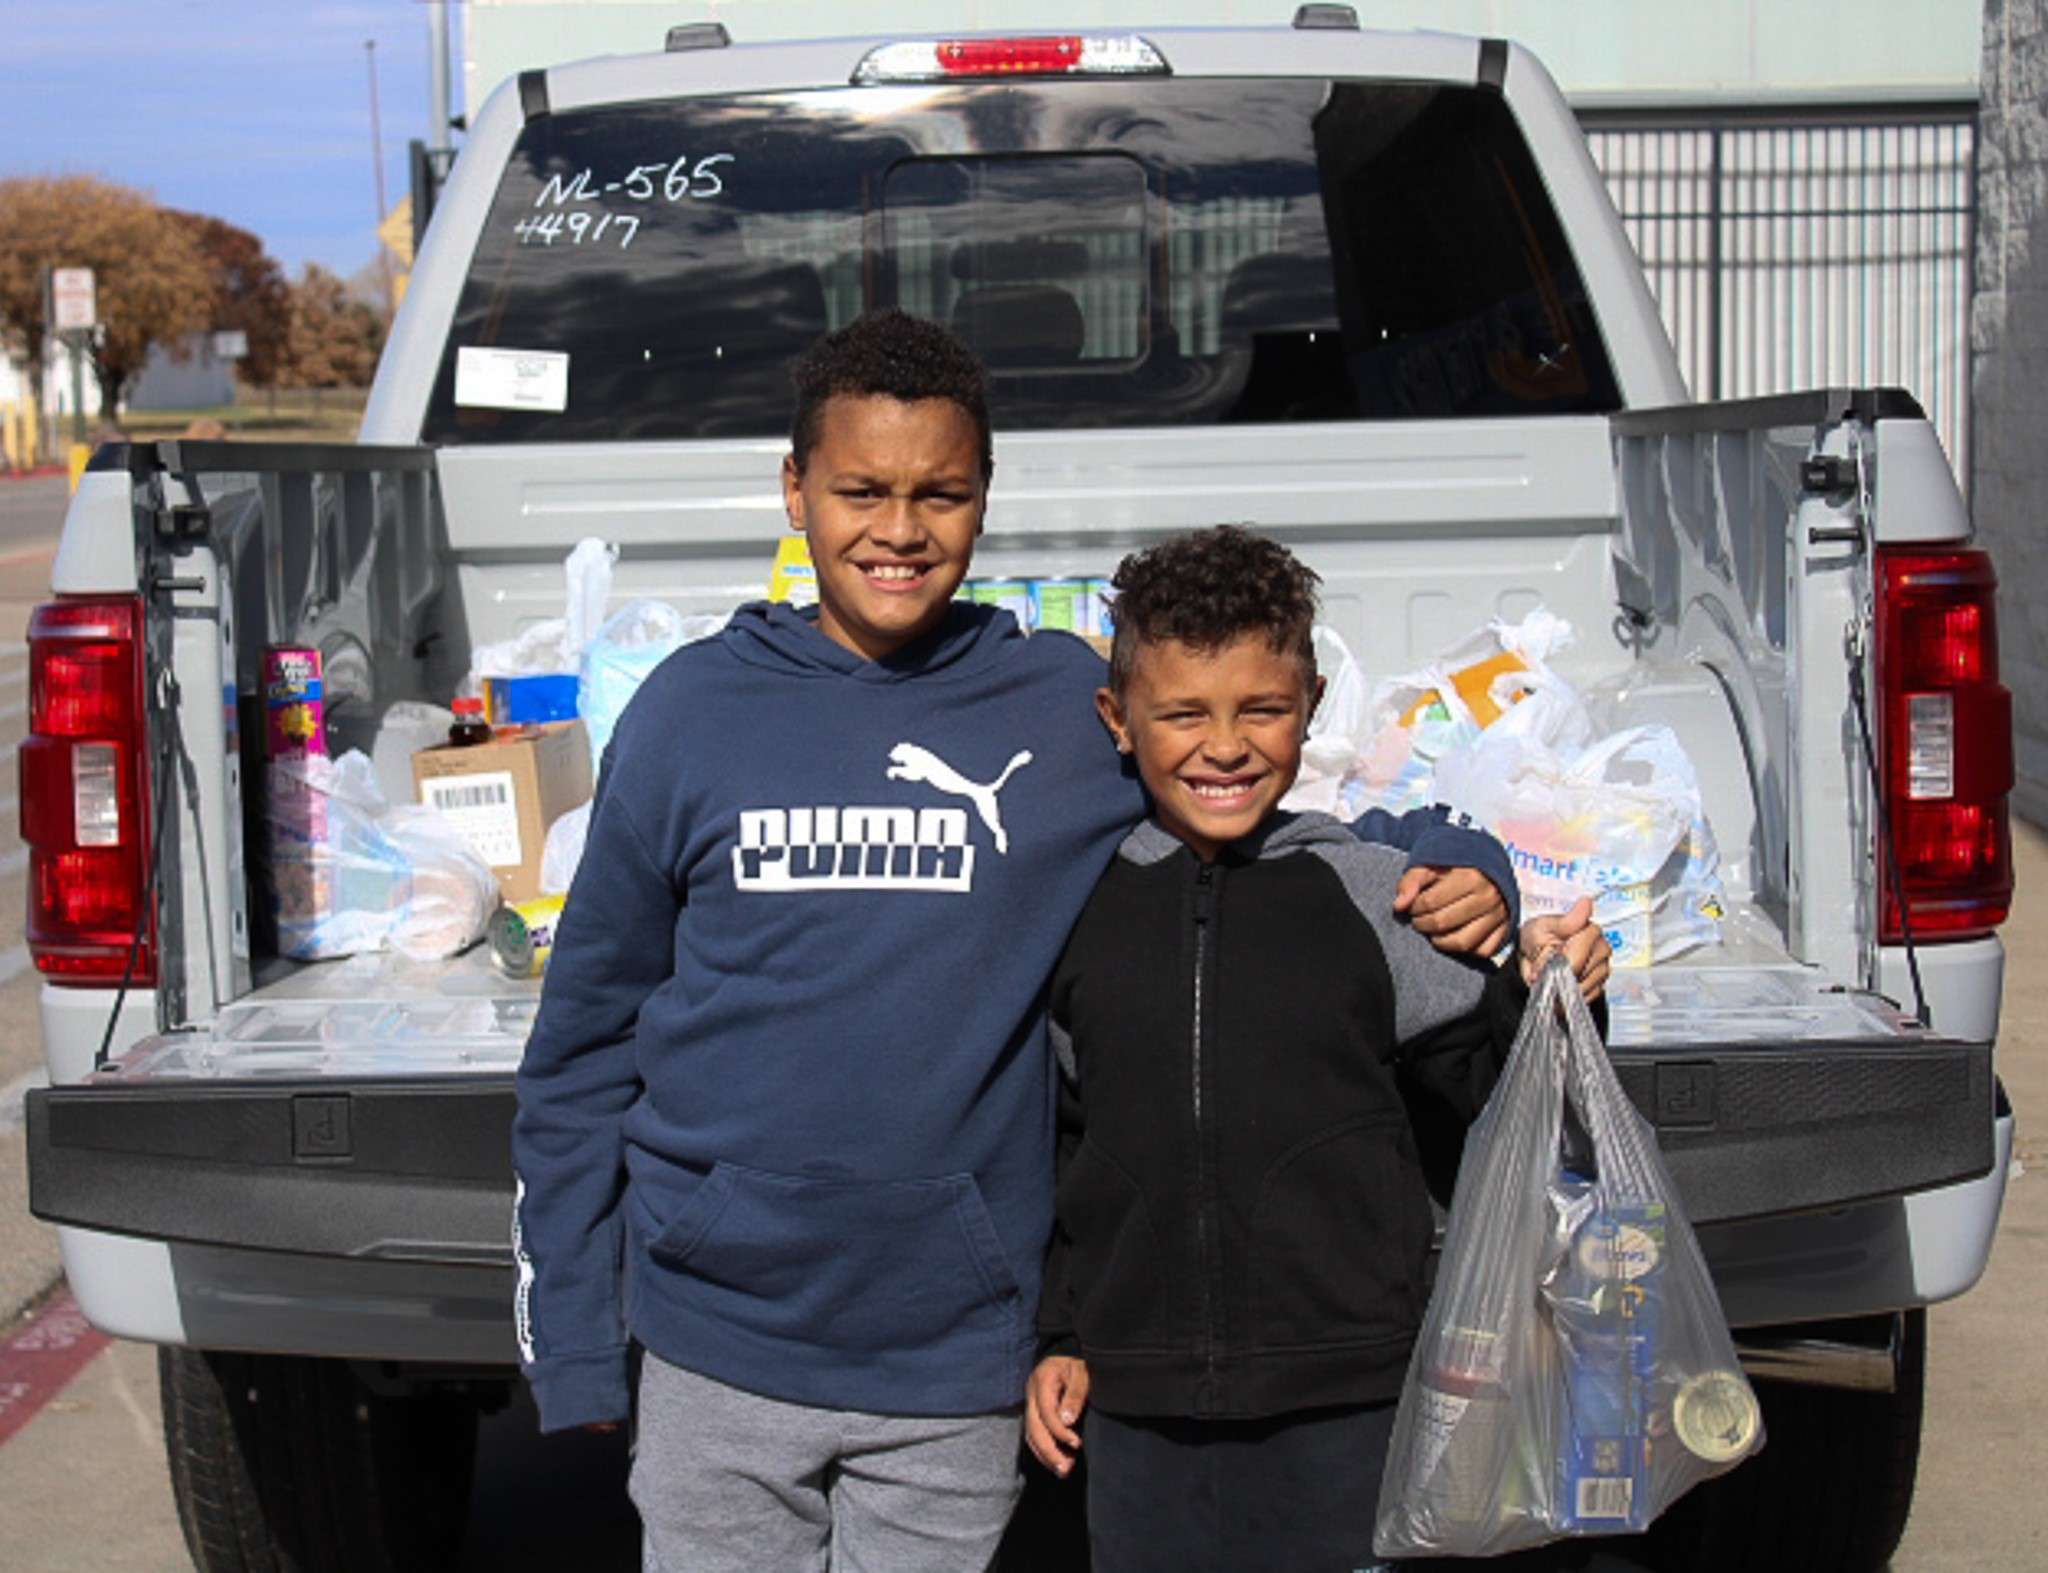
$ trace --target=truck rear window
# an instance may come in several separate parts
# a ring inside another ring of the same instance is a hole
[[[999,429],[1418,419],[1609,411],[1621,403],[1597,324],[1535,164],[1500,96],[1477,88],[1413,83],[1172,79],[830,90],[639,103],[541,116],[522,130],[467,276],[428,410],[425,439],[440,443],[759,437],[786,433],[792,406],[787,365],[813,338],[870,308],[891,304],[953,325],[987,360]]]

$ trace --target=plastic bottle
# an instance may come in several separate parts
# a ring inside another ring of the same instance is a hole
[[[451,708],[455,719],[449,730],[449,747],[465,747],[488,743],[492,740],[493,731],[484,715],[484,706],[481,698],[466,696],[452,699]]]

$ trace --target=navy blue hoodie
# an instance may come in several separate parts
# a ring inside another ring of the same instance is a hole
[[[1009,613],[958,603],[935,632],[877,663],[830,641],[806,612],[758,603],[657,668],[622,717],[605,759],[588,837],[519,1077],[515,1134],[518,1341],[546,1431],[627,1415],[627,1343],[635,1339],[670,1362],[752,1392],[818,1407],[914,1414],[984,1413],[1017,1404],[1034,1351],[1033,1315],[1052,1217],[1055,1074],[1045,1031],[1045,986],[1073,922],[1144,801],[1089,702],[1105,671],[1098,656],[1070,636],[1023,637]],[[1509,892],[1513,882],[1498,844],[1426,812],[1360,829],[1412,847],[1413,861],[1478,866]]]

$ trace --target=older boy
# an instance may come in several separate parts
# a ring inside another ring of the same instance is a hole
[[[1143,802],[1087,706],[1102,662],[1071,637],[1023,638],[1009,615],[953,601],[980,531],[993,460],[979,364],[936,325],[887,312],[827,337],[801,365],[784,500],[817,565],[818,607],[746,606],[719,637],[685,648],[653,674],[618,725],[520,1079],[515,1141],[521,1354],[547,1430],[625,1418],[629,1341],[644,1346],[632,1491],[646,1527],[649,1565],[676,1573],[837,1568],[957,1573],[989,1562],[1016,1494],[1020,1401],[1035,1346],[1031,1314],[1051,1221],[1053,1073],[1043,1022],[1044,985],[1074,916]],[[1447,943],[1471,943],[1501,926],[1502,902],[1478,877],[1414,871],[1415,908]],[[1417,865],[1493,863],[1497,845],[1426,818],[1405,823]]]
[[[1063,1067],[1058,1223],[1038,1320],[1056,1351],[1033,1375],[1026,1434],[1041,1460],[1065,1475],[1087,1408],[1088,1518],[1095,1573],[1350,1573],[1371,1564],[1375,1493],[1403,1373],[1422,1312],[1432,1217],[1408,1103],[1431,1099],[1462,1125],[1482,1107],[1520,1020],[1534,965],[1561,945],[1591,996],[1605,983],[1608,949],[1586,903],[1523,929],[1520,968],[1487,969],[1437,952],[1388,913],[1401,859],[1357,840],[1327,816],[1281,814],[1320,686],[1312,661],[1315,576],[1278,545],[1225,526],[1126,559],[1103,719],[1144,780],[1153,816],[1129,835],[1082,913],[1052,979],[1050,1013]]]

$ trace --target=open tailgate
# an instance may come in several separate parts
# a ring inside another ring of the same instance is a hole
[[[536,1006],[533,993],[499,982],[495,991],[435,998],[258,998],[226,1008],[206,1031],[150,1039],[90,1081],[28,1095],[31,1210],[44,1220],[151,1238],[352,1258],[469,1263],[510,1261],[512,1075]],[[1929,1189],[1987,1174],[1994,1161],[1992,1046],[1928,1033],[1876,998],[1837,989],[1809,968],[1668,968],[1619,976],[1611,991],[1611,1051],[1623,1087],[1653,1124],[1690,1215],[1697,1224],[1805,1212]],[[332,995],[348,992],[340,969],[332,969]]]

